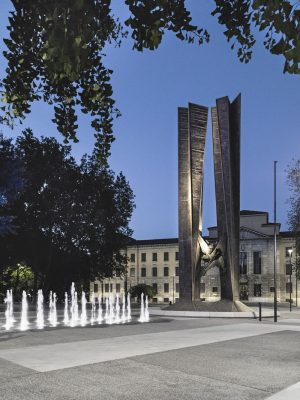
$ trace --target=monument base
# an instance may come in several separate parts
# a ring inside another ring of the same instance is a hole
[[[228,300],[222,300],[213,302],[197,300],[193,301],[188,301],[180,300],[173,304],[163,309],[165,310],[176,311],[197,311],[220,312],[237,312],[244,311],[234,301]]]

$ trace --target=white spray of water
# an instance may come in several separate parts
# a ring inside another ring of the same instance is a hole
[[[15,321],[13,313],[13,298],[12,289],[8,290],[7,289],[6,295],[6,299],[5,297],[4,301],[6,304],[5,318],[6,322],[4,326],[5,329],[8,330],[12,328]]]
[[[21,313],[20,330],[23,331],[28,330],[29,328],[28,313],[28,309],[27,296],[26,291],[22,291],[22,309]]]
[[[145,307],[144,309],[144,293],[141,293],[141,303],[140,312],[140,316],[138,321],[143,323],[145,318],[144,311]]]
[[[70,325],[72,327],[76,326],[78,322],[78,306],[77,293],[75,290],[75,286],[74,282],[72,282],[71,289],[71,301],[70,312],[71,316]]]
[[[121,322],[120,313],[120,305],[119,296],[117,293],[116,297],[115,314],[115,318],[114,322],[116,323],[120,323]]]
[[[131,319],[131,304],[130,295],[128,292],[127,297],[127,320],[130,321]]]
[[[149,317],[148,302],[148,296],[146,295],[145,305],[144,316],[144,322],[149,322]]]
[[[37,303],[37,312],[36,325],[38,329],[43,329],[45,325],[44,320],[44,313],[43,302],[44,298],[42,290],[40,290],[42,289],[38,290]]]
[[[80,322],[81,326],[85,326],[87,323],[87,319],[86,302],[87,304],[86,296],[84,291],[82,291],[81,302],[81,315]]]
[[[98,315],[97,320],[98,324],[101,324],[103,320],[103,316],[102,305],[101,297],[98,297]]]
[[[122,302],[122,313],[121,320],[124,324],[126,320],[126,311],[125,306],[126,306],[125,302],[126,304],[125,299],[125,293],[123,293]]]
[[[108,303],[109,307],[108,315],[107,324],[113,324],[114,320],[114,305],[113,296],[110,294]]]
[[[105,298],[105,318],[104,316],[105,321],[107,321],[109,317],[109,303],[108,298]]]
[[[50,291],[49,300],[49,313],[48,320],[49,322],[52,327],[56,327],[58,323],[57,318],[56,302],[57,300],[56,293]]]
[[[65,292],[64,309],[64,318],[63,322],[65,325],[69,325],[70,320],[69,316],[68,305],[68,296],[67,292]]]
[[[144,299],[144,293],[142,293],[141,296],[141,302],[140,317],[138,321],[142,323],[147,322],[149,322],[149,318],[148,301],[148,296],[145,297],[145,302]]]
[[[96,320],[96,298],[94,292],[91,295],[91,318],[90,322],[92,326]]]

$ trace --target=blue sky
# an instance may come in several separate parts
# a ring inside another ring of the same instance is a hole
[[[112,79],[115,100],[123,115],[114,124],[116,140],[112,147],[111,166],[115,172],[123,171],[135,193],[136,208],[130,224],[134,230],[134,237],[142,239],[151,238],[176,237],[178,229],[177,214],[177,106],[186,106],[189,101],[212,107],[216,98],[226,96],[233,100],[238,93],[242,92],[241,194],[241,209],[267,210],[273,220],[273,161],[278,159],[278,221],[282,223],[282,228],[287,229],[286,221],[288,192],[285,170],[293,158],[300,159],[300,114],[299,109],[300,77],[283,74],[283,58],[269,54],[263,47],[260,37],[254,51],[253,60],[247,65],[241,64],[227,42],[215,17],[210,16],[214,1],[189,0],[187,4],[192,13],[194,23],[207,28],[211,34],[211,43],[201,46],[188,44],[180,41],[172,34],[165,35],[162,45],[156,52],[145,51],[141,53],[131,50],[133,44],[129,38],[119,49],[107,48],[106,65],[115,70]],[[204,203],[204,228],[216,223],[211,133],[211,125],[209,121],[206,149]],[[52,108],[43,104],[34,104],[32,112],[23,125],[31,127],[36,135],[55,136],[61,140],[52,121]],[[80,117],[79,144],[73,145],[73,153],[78,159],[84,152],[91,152],[93,145],[93,134],[86,117]],[[5,30],[10,4],[10,0],[2,0],[0,19],[0,37],[7,34]],[[122,20],[128,15],[122,1],[114,0],[114,12]],[[22,127],[17,126],[13,132],[2,126],[2,131],[8,136],[17,136]],[[0,55],[0,73],[3,77],[5,60]],[[5,47],[1,42],[0,51]]]

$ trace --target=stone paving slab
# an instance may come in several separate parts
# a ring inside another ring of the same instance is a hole
[[[121,400],[186,400],[261,400],[269,398],[272,394],[295,382],[299,374],[299,354],[295,351],[299,346],[300,336],[298,332],[281,331],[274,333],[215,343],[129,358],[41,373],[33,373],[22,376],[9,378],[1,382],[1,399],[8,400],[94,400],[98,399]],[[270,400],[298,400],[298,397],[287,398],[283,397],[271,397]],[[273,353],[276,346],[277,352]]]
[[[300,398],[300,382],[298,382],[298,383],[291,386],[267,398],[269,399],[266,400],[299,400]]]
[[[1,350],[0,357],[25,367],[41,372],[49,371],[66,368],[118,359],[128,358],[134,356],[154,353],[217,342],[248,337],[270,333],[287,329],[284,325],[279,326],[263,324],[233,324],[229,325],[214,326],[204,328],[188,329],[177,331],[171,331],[102,339],[45,345],[22,348]]]

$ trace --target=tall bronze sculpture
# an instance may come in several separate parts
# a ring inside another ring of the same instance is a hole
[[[239,300],[239,220],[240,198],[240,120],[241,96],[239,95],[231,104],[227,97],[217,99],[216,106],[212,108],[212,120],[214,167],[217,217],[218,241],[214,246],[208,243],[202,236],[202,209],[204,169],[204,155],[208,114],[208,108],[203,106],[189,103],[188,108],[178,108],[179,178],[179,245],[180,301],[189,303],[200,299],[200,279],[208,270],[214,267],[219,267],[221,283],[221,299],[233,300]]]

